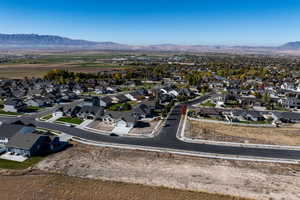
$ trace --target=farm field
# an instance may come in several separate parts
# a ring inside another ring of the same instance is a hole
[[[75,72],[86,72],[95,73],[103,71],[117,70],[129,68],[132,66],[122,66],[118,64],[104,63],[100,60],[114,58],[118,58],[123,55],[117,54],[96,54],[92,53],[72,54],[62,54],[43,55],[41,53],[40,57],[28,59],[18,59],[11,61],[7,63],[0,64],[0,78],[13,78],[36,77],[41,77],[49,71],[55,69],[64,69]]]

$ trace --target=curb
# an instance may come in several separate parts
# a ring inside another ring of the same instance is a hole
[[[121,148],[119,149],[137,150],[155,152],[168,153],[180,155],[191,156],[205,158],[221,159],[228,160],[249,161],[261,162],[276,163],[295,164],[299,164],[300,160],[282,159],[268,159],[259,157],[255,157],[237,156],[231,155],[233,156],[227,156],[220,154],[214,154],[198,152],[186,151],[181,151],[173,149],[148,147],[133,145],[125,145],[109,143],[104,143],[91,141],[76,137],[72,137],[71,140],[84,144],[102,147]]]
[[[274,149],[289,150],[300,150],[300,146],[294,146],[276,145],[258,144],[249,144],[230,142],[214,141],[208,140],[194,139],[188,138],[184,136],[185,129],[187,117],[187,113],[184,117],[183,127],[182,127],[181,131],[178,130],[176,136],[179,140],[189,143],[208,144],[214,145],[229,146],[237,147],[256,148]],[[182,116],[181,119],[179,126],[180,126],[182,120]]]

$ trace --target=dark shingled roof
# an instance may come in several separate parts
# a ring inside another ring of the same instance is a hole
[[[122,119],[127,122],[136,122],[138,119],[138,117],[134,115],[134,112],[130,111],[121,111],[123,112],[115,111],[108,111],[105,113],[109,115],[114,119]]]
[[[26,150],[30,150],[33,145],[37,142],[40,137],[49,137],[47,136],[39,135],[37,134],[29,133],[27,134],[15,134],[10,140],[6,146],[9,147],[18,148]]]
[[[121,94],[121,95],[114,96],[122,102],[125,102],[129,100],[125,95]]]
[[[0,127],[0,138],[6,138],[10,139],[11,138],[23,128],[27,126],[15,124],[2,124]]]

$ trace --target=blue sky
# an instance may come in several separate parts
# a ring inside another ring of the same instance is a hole
[[[0,0],[0,33],[30,33],[58,35],[79,39],[84,39],[98,41],[111,41],[129,44],[153,44],[164,43],[216,45],[214,44],[233,45],[279,45],[286,42],[300,40],[300,0],[294,0],[179,0],[116,0],[112,1],[90,0]]]

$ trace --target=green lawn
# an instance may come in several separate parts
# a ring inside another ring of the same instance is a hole
[[[110,106],[108,109],[114,111],[126,111],[131,110],[131,106],[132,108],[131,104],[127,103],[118,103],[120,104],[115,104]]]
[[[128,101],[127,103],[131,105],[132,107],[138,104],[138,102],[136,101]]]
[[[32,157],[23,162],[19,162],[13,161],[8,160],[0,159],[0,168],[3,169],[7,169],[20,170],[25,169],[41,161],[44,157]]]
[[[63,122],[67,123],[76,124],[78,125],[82,123],[84,121],[82,119],[76,118],[66,117],[62,117],[56,120],[58,122]]]
[[[2,110],[0,110],[0,114],[5,115],[21,115],[21,113],[10,112],[6,112]]]
[[[43,120],[47,120],[51,118],[52,118],[52,114],[47,115],[40,118]]]
[[[94,62],[98,59],[103,59],[120,57],[124,57],[124,55],[104,55],[106,54],[100,55],[96,54],[92,55],[79,55],[81,54],[75,55],[70,55],[67,54],[63,55],[52,55],[42,56],[38,58],[32,58],[16,59],[8,62],[5,64],[51,64],[55,63],[72,62],[85,62],[89,63]]]
[[[206,101],[206,102],[201,104],[201,106],[210,107],[214,107],[217,105],[215,104],[210,101]]]
[[[41,110],[41,108],[39,107],[31,106],[27,106],[26,111],[29,112],[35,112]]]

